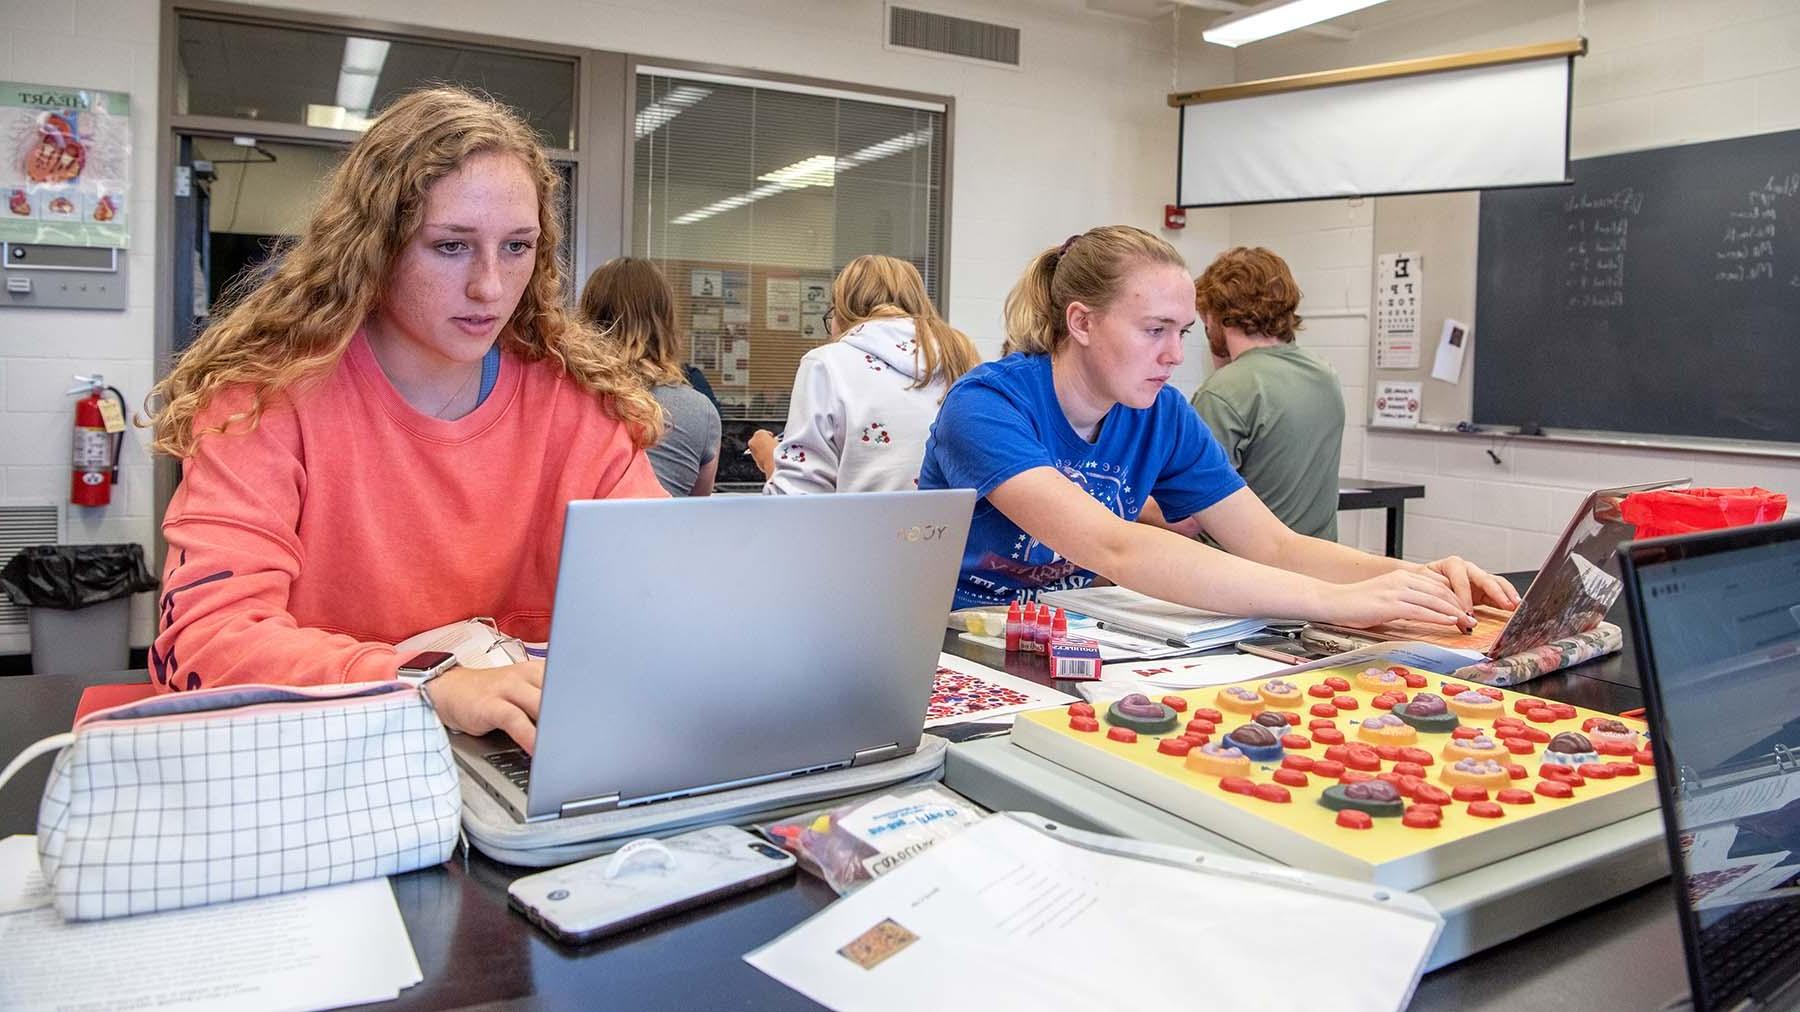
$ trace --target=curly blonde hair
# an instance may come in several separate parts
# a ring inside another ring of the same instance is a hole
[[[253,429],[272,400],[283,391],[331,371],[359,327],[382,304],[396,260],[420,226],[430,188],[477,154],[508,153],[522,160],[537,189],[540,234],[532,277],[502,332],[501,346],[529,362],[548,361],[599,398],[608,414],[627,426],[637,447],[653,446],[662,433],[661,411],[631,367],[599,341],[593,329],[564,309],[565,266],[560,262],[561,181],[529,126],[499,102],[453,86],[412,91],[387,108],[331,174],[311,219],[269,274],[233,291],[226,307],[152,390],[146,404],[155,433],[153,449],[178,457],[191,457],[202,435],[223,432],[238,423]],[[216,395],[239,386],[251,390],[250,407],[201,432],[195,431],[197,418]]]

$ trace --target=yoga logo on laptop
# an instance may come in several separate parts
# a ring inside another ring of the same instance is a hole
[[[899,539],[911,542],[932,541],[942,537],[947,530],[947,525],[925,524],[916,524],[908,528],[902,528],[896,533]]]

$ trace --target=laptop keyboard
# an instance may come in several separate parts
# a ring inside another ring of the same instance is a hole
[[[531,756],[519,747],[485,753],[482,758],[499,771],[515,786],[523,791],[528,789],[531,763]]]
[[[1800,901],[1787,900],[1752,904],[1732,913],[1700,932],[1700,950],[1710,1002],[1715,1007],[1728,1008],[1749,995],[1750,989],[1771,966],[1792,966],[1795,953],[1800,949]]]

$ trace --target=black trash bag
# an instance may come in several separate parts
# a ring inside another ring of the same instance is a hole
[[[64,609],[76,609],[157,588],[158,582],[147,570],[141,544],[42,545],[23,548],[0,572],[0,588],[15,605]]]

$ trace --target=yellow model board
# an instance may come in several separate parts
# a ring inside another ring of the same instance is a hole
[[[1174,728],[1123,739],[1131,719],[1100,703],[1019,715],[1011,738],[1016,745],[1197,824],[1284,864],[1411,889],[1653,809],[1658,803],[1644,723],[1507,690],[1453,683],[1443,677],[1395,668],[1329,668],[1287,676],[1271,691],[1268,679],[1165,694],[1150,689],[1147,701],[1179,710]],[[1392,784],[1405,814],[1391,814],[1392,803],[1378,797],[1379,817],[1345,816],[1320,802],[1329,787],[1340,805],[1348,784],[1374,779]],[[1238,744],[1237,729],[1252,722],[1278,734],[1280,758],[1259,758],[1223,777],[1219,769],[1239,762],[1227,752]],[[1290,726],[1273,728],[1275,714]],[[1489,762],[1505,770],[1498,780]]]

